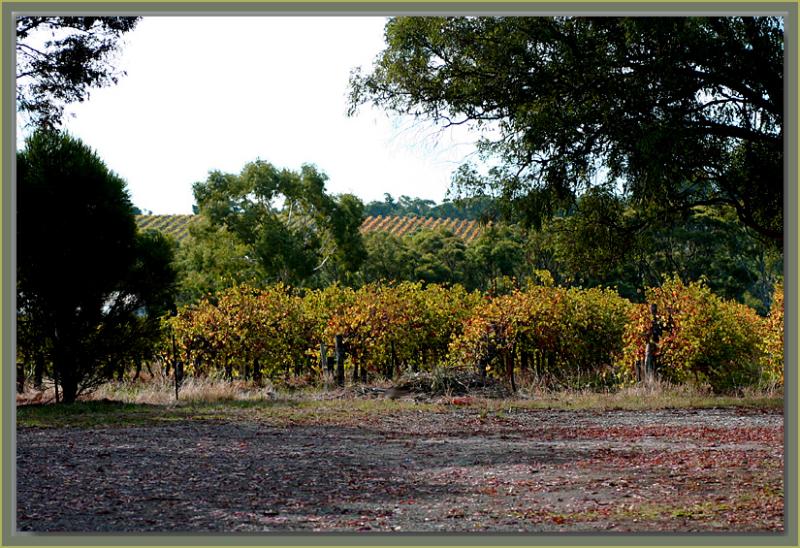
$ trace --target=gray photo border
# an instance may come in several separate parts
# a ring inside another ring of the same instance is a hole
[[[798,386],[797,367],[787,367],[798,363],[798,278],[798,138],[798,4],[794,2],[612,2],[607,3],[575,2],[556,3],[531,1],[511,2],[357,2],[229,2],[69,2],[52,3],[19,1],[2,3],[2,167],[2,203],[0,213],[2,240],[2,388],[2,544],[10,546],[309,546],[416,546],[433,545],[456,546],[545,546],[627,546],[644,545],[667,546],[798,546],[797,422]],[[14,181],[16,148],[14,46],[15,41],[14,14],[46,14],[217,15],[328,15],[529,15],[784,15],[786,44],[785,73],[785,143],[784,204],[785,334],[785,394],[784,413],[785,451],[784,482],[785,530],[783,534],[746,535],[730,534],[561,534],[557,535],[517,534],[287,534],[218,535],[206,534],[38,534],[15,532],[16,501],[15,496],[15,347],[16,197]]]

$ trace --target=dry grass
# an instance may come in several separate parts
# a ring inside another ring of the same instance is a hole
[[[158,374],[153,375],[143,372],[138,380],[109,381],[90,393],[79,396],[79,401],[112,401],[129,404],[170,405],[176,402],[174,379]],[[218,379],[187,377],[179,389],[179,401],[191,403],[216,403],[230,401],[261,401],[274,399],[276,394],[272,384],[268,380],[264,386],[260,387],[241,381],[227,381]],[[40,404],[55,402],[55,393],[52,383],[45,383],[45,390],[38,390],[28,387],[24,393],[17,395],[17,405]]]
[[[759,389],[753,388],[743,389],[739,395],[721,395],[712,393],[708,388],[689,385],[675,385],[657,381],[648,383],[628,386],[615,390],[598,391],[589,389],[552,391],[537,389],[521,390],[519,403],[520,407],[548,407],[572,409],[626,409],[630,410],[649,409],[726,407],[731,406],[758,407],[783,407],[783,388]]]
[[[216,403],[230,401],[261,401],[274,399],[276,395],[272,385],[268,383],[263,387],[257,387],[250,383],[191,377],[184,380],[178,392],[178,401],[197,403]],[[174,380],[156,377],[148,381],[140,382],[112,382],[105,384],[86,398],[92,400],[109,400],[127,403],[159,405],[173,404],[176,400]]]
[[[654,382],[614,390],[600,391],[587,389],[577,390],[548,390],[535,385],[522,386],[514,397],[488,397],[484,394],[476,392],[464,400],[468,405],[492,408],[515,408],[592,409],[598,410],[627,409],[704,408],[733,406],[778,408],[783,406],[783,388],[763,389],[747,388],[738,395],[725,396],[712,394],[707,388]],[[158,374],[151,376],[144,373],[138,381],[109,382],[90,394],[80,397],[82,401],[110,401],[128,404],[164,405],[187,404],[219,404],[227,402],[273,402],[282,401],[307,402],[313,406],[328,401],[345,400],[362,401],[369,407],[372,400],[384,400],[381,390],[388,387],[385,382],[376,390],[358,385],[340,388],[327,384],[321,387],[307,386],[277,388],[268,382],[266,386],[258,387],[251,383],[209,378],[187,378],[182,385],[176,402],[174,380]],[[43,391],[29,390],[17,397],[17,405],[54,402],[54,392],[52,386]],[[452,395],[413,393],[413,399],[434,404],[451,404]]]
[[[286,389],[258,388],[242,382],[207,379],[187,379],[176,402],[173,384],[166,379],[155,378],[142,382],[112,382],[73,405],[17,405],[17,425],[23,427],[104,427],[171,424],[175,422],[216,420],[267,422],[271,424],[349,424],[354,421],[364,423],[386,414],[448,413],[457,408],[484,416],[539,409],[589,411],[728,408],[782,409],[784,400],[781,393],[751,391],[740,396],[717,396],[694,388],[663,385],[635,386],[613,392],[521,390],[515,397],[488,397],[479,393],[461,396],[412,393],[399,399],[389,399],[377,387],[349,386],[342,388],[314,388]],[[42,394],[41,403],[46,403],[52,388]],[[22,399],[31,399],[39,393],[29,392]]]

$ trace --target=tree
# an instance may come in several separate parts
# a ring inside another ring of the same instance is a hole
[[[245,263],[256,265],[251,271],[262,279],[255,280],[256,287],[279,281],[297,285],[312,284],[315,277],[327,282],[342,279],[360,266],[366,254],[359,230],[363,217],[363,204],[353,195],[330,196],[325,191],[326,175],[310,165],[303,165],[299,172],[277,168],[267,162],[257,160],[246,165],[239,175],[212,171],[206,181],[195,183],[194,192],[200,217],[209,225],[206,229],[195,232],[192,245],[206,245],[202,239],[203,234],[222,236],[246,253],[228,254],[217,246],[217,251],[227,255],[226,263],[232,265]]]
[[[578,198],[575,205],[568,211],[554,217],[542,227],[542,232],[550,233],[549,241],[557,267],[559,280],[565,285],[585,287],[606,287],[615,286],[622,296],[629,298],[641,297],[645,287],[661,284],[662,274],[649,260],[655,252],[654,247],[645,245],[645,235],[648,224],[662,225],[649,219],[643,220],[644,215],[633,208],[622,198],[606,188],[592,188]],[[666,270],[663,275],[670,275],[673,270]]]
[[[152,360],[163,337],[162,318],[166,315],[176,313],[176,293],[177,273],[175,265],[175,255],[178,244],[174,239],[153,229],[137,235],[135,245],[135,259],[124,284],[128,291],[128,297],[118,312],[120,331],[114,345],[118,348],[114,359],[108,363],[110,368],[115,368],[120,378],[129,362],[133,362],[138,377],[143,362]]]
[[[485,290],[490,290],[496,294],[498,290],[498,283],[513,278],[520,279],[528,273],[525,257],[524,235],[519,228],[505,225],[490,225],[485,228],[477,239],[471,243],[468,249],[468,256],[471,264],[472,280],[472,286]],[[512,289],[508,287],[501,289]]]
[[[409,250],[411,254],[413,272],[411,280],[429,283],[446,284],[464,284],[468,267],[466,255],[466,246],[463,240],[447,229],[440,228],[438,229],[424,229],[415,233],[407,240]]]
[[[390,193],[384,193],[384,201],[372,201],[365,205],[365,214],[369,216],[399,216],[414,215],[427,217],[451,219],[483,219],[492,217],[493,199],[487,196],[478,196],[460,197],[454,200],[447,198],[439,205],[430,200],[402,196],[396,201]]]
[[[350,280],[366,259],[367,253],[360,230],[364,217],[364,205],[359,198],[351,194],[343,194],[334,198],[334,205],[333,212],[329,227],[333,242],[328,244],[323,253],[332,253],[333,260],[328,262],[327,267],[323,272],[327,275],[326,283]],[[326,224],[323,219],[322,224]]]
[[[406,244],[407,240],[385,231],[375,231],[364,234],[364,243],[367,255],[360,269],[360,275],[365,283],[385,281],[399,281],[411,279],[410,271],[412,260],[411,252]]]
[[[485,178],[467,167],[456,174],[456,187],[472,191],[488,186],[510,206],[508,212],[536,225],[586,188],[603,181],[625,190],[640,204],[649,203],[668,210],[685,210],[698,205],[726,205],[734,208],[741,223],[776,242],[782,242],[783,55],[783,20],[779,17],[601,17],[401,17],[390,19],[385,28],[386,46],[368,75],[356,71],[351,78],[350,114],[366,102],[400,113],[429,119],[446,126],[466,124],[494,130],[478,144],[486,157],[497,162]]]
[[[89,94],[89,88],[115,84],[123,73],[112,64],[112,55],[117,49],[121,36],[135,27],[141,17],[101,17],[21,16],[16,18],[17,94],[17,109],[30,115],[33,123],[48,126],[58,126],[66,103],[86,100]]]
[[[368,216],[383,216],[396,215],[397,207],[398,207],[393,197],[390,193],[384,193],[384,201],[372,201],[365,205],[365,214]]]
[[[210,298],[221,290],[247,283],[256,286],[267,277],[259,262],[248,251],[248,247],[223,225],[213,225],[207,217],[198,215],[197,219],[189,225],[189,240],[180,246],[176,254],[176,260],[179,276],[177,301],[180,305],[196,302],[203,298]]]
[[[17,154],[18,214],[17,313],[27,329],[20,342],[29,344],[46,353],[46,361],[52,364],[53,377],[62,390],[64,402],[72,402],[82,392],[93,388],[132,355],[132,346],[138,339],[125,336],[139,319],[154,317],[170,305],[172,273],[170,265],[172,248],[159,237],[148,235],[138,238],[130,200],[123,180],[108,170],[98,156],[78,140],[57,131],[39,129],[26,142],[25,149]],[[34,354],[26,349],[22,348],[24,356]]]
[[[705,279],[707,287],[719,296],[745,303],[765,314],[769,308],[772,288],[780,273],[781,267],[780,253],[770,244],[739,223],[732,208],[721,206],[697,206],[679,216],[655,217],[658,212],[639,208],[606,189],[594,188],[582,195],[571,210],[553,218],[530,238],[539,245],[537,252],[545,256],[550,253],[555,260],[550,268],[562,284],[586,287],[615,286],[620,294],[630,299],[642,300],[645,288],[661,286],[675,275],[688,282]]]

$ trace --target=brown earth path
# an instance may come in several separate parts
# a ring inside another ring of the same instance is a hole
[[[41,532],[282,532],[290,531],[511,532],[597,531],[648,532],[783,532],[783,416],[779,410],[720,409],[639,411],[583,411],[517,410],[487,413],[476,409],[455,407],[439,413],[404,410],[351,421],[189,420],[173,424],[99,428],[17,428],[17,530]]]

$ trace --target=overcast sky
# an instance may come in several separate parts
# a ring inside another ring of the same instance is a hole
[[[354,118],[346,117],[349,70],[359,65],[367,70],[383,46],[383,17],[262,17],[145,17],[126,38],[117,62],[128,73],[115,86],[94,90],[87,102],[68,107],[65,128],[96,150],[109,167],[126,180],[135,206],[161,214],[190,213],[194,202],[190,186],[214,169],[238,173],[247,162],[260,158],[282,168],[299,169],[302,163],[312,163],[329,176],[328,191],[335,193],[352,192],[366,202],[383,197],[384,191],[440,201],[445,197],[452,171],[474,151],[474,137],[461,127],[457,133],[439,131],[430,124],[401,120],[371,108],[362,108]]]

